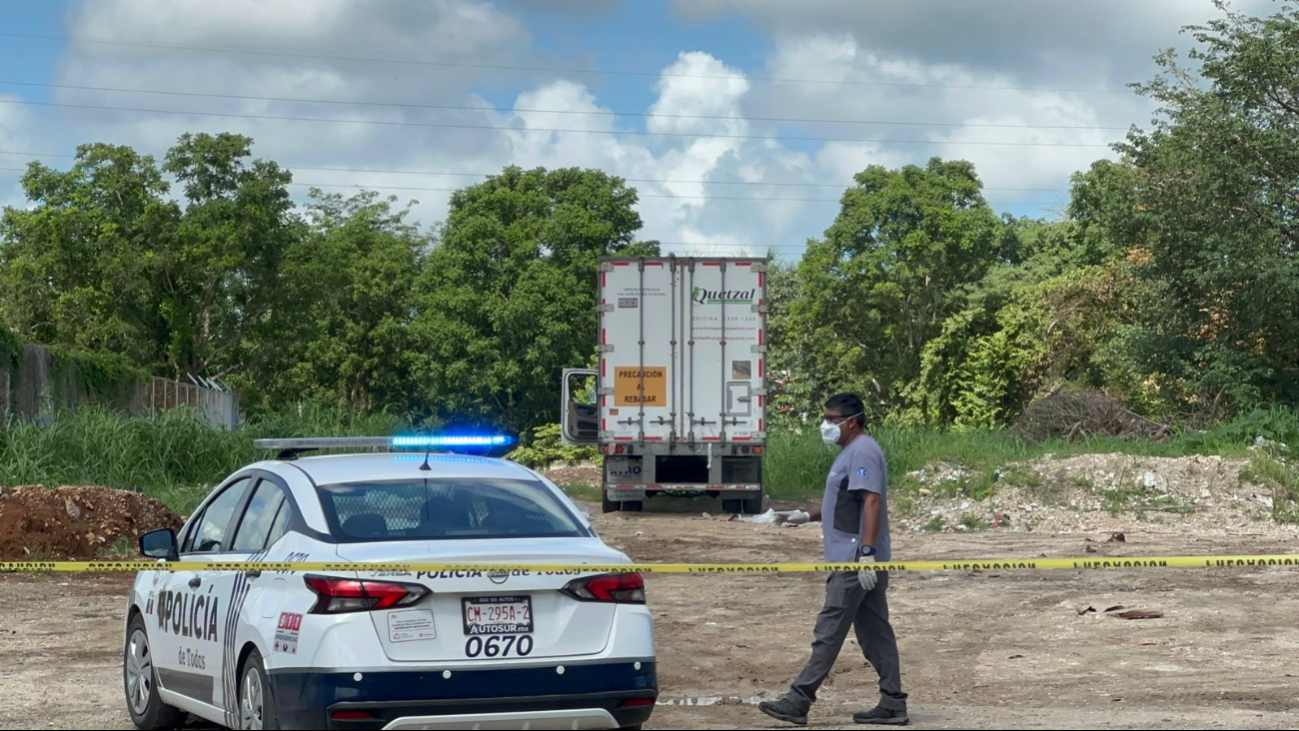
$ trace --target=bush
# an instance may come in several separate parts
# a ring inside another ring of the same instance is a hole
[[[534,469],[545,469],[556,463],[575,465],[588,462],[597,464],[600,460],[599,450],[592,446],[577,446],[565,444],[562,440],[561,426],[556,423],[534,428],[528,441],[509,454],[507,458]]]
[[[1101,391],[1079,390],[1052,394],[1033,402],[1016,422],[1016,430],[1024,438],[1033,441],[1060,438],[1070,441],[1084,440],[1099,436],[1128,438],[1133,437],[1165,441],[1172,435],[1168,426],[1147,419],[1127,409],[1119,398]]]

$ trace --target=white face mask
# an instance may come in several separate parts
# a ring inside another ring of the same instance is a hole
[[[822,437],[824,442],[828,445],[833,446],[838,445],[842,437],[841,426],[842,422],[839,424],[832,423],[824,420],[820,427]],[[847,421],[863,414],[857,414],[846,418],[842,421]]]

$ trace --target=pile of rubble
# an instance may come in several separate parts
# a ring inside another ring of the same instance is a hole
[[[1272,490],[1241,477],[1249,461],[1210,456],[1159,458],[1112,454],[1092,454],[1058,458],[1051,456],[1006,466],[992,475],[991,497],[980,499],[967,496],[983,477],[959,466],[939,464],[906,475],[908,480],[919,484],[918,496],[911,510],[897,517],[898,525],[907,530],[957,532],[992,528],[1057,533],[1087,533],[1125,530],[1140,527],[1151,530],[1182,528],[1208,534],[1253,533],[1295,533],[1297,527],[1275,523]]]

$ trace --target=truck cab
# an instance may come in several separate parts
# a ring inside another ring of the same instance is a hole
[[[598,446],[603,456],[603,505],[605,512],[641,510],[646,499],[672,495],[706,495],[722,498],[724,510],[734,513],[761,513],[764,498],[763,461],[766,450],[766,260],[750,258],[661,258],[608,258],[600,260],[598,289],[599,323],[598,366],[594,369],[569,369],[563,375],[562,434],[566,443]]]

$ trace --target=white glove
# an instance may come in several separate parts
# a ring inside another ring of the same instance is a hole
[[[859,570],[858,577],[860,583],[863,589],[867,592],[872,591],[876,586],[878,582],[878,576],[876,572],[873,568]],[[859,564],[875,564],[875,556],[873,555],[859,556],[858,561]]]
[[[810,520],[810,514],[801,510],[775,512],[775,523],[778,525],[794,525],[794,526],[807,524]]]

